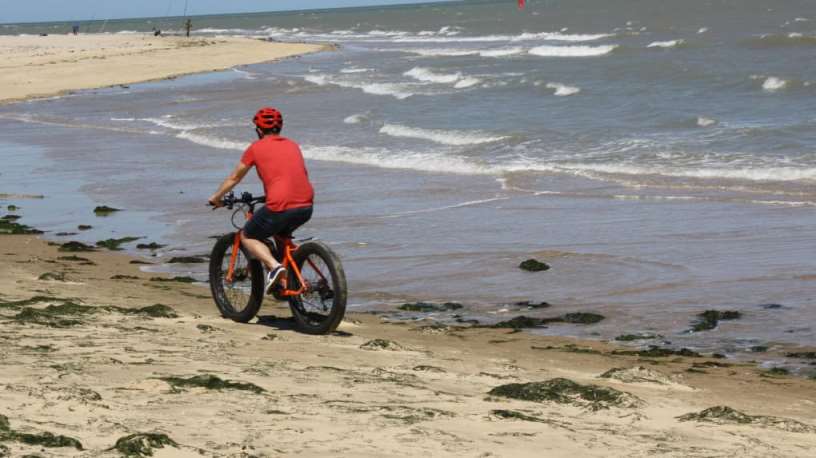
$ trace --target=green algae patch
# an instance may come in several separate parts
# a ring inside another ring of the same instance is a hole
[[[82,225],[82,224],[77,226],[77,229],[81,231],[85,231],[93,229],[93,226],[89,225]]]
[[[503,419],[509,419],[526,421],[531,422],[548,423],[552,423],[548,420],[537,417],[529,415],[514,410],[496,409],[495,410],[491,410],[490,414],[496,417]]]
[[[522,329],[539,327],[545,323],[543,319],[524,316],[518,316],[509,320],[503,321],[486,327],[497,328]]]
[[[519,264],[519,268],[526,271],[531,272],[535,272],[546,271],[550,269],[549,265],[543,262],[531,258],[524,261]]]
[[[140,278],[136,276],[128,275],[116,274],[118,275],[111,276],[110,279],[113,280],[139,280]]]
[[[761,376],[766,377],[781,377],[785,376],[790,375],[790,371],[786,368],[782,367],[772,367],[766,371],[761,374]]]
[[[580,347],[574,344],[567,344],[563,346],[548,346],[544,347],[538,346],[531,346],[531,349],[538,350],[549,350],[567,352],[571,353],[594,354],[603,354],[603,352],[592,348],[584,347]]]
[[[15,205],[8,205],[7,207],[8,211],[15,211],[20,210],[20,207]]]
[[[160,277],[156,277],[150,278],[150,281],[155,282],[166,282],[189,283],[194,283],[197,281],[193,278],[188,276],[176,276],[178,277],[166,278]]]
[[[63,252],[92,252],[97,250],[93,247],[77,241],[70,241],[63,244],[59,245],[58,251]]]
[[[0,415],[0,442],[20,442],[28,445],[52,448],[71,447],[77,450],[83,450],[82,444],[76,439],[67,436],[59,435],[55,435],[49,432],[33,433],[22,433],[12,429],[7,417]]]
[[[594,313],[580,312],[575,313],[568,313],[562,318],[563,322],[577,324],[594,324],[599,322],[605,319],[605,317],[599,314]]]
[[[144,244],[137,244],[136,248],[138,249],[147,250],[155,250],[160,249],[165,247],[166,245],[159,244],[154,242],[150,242],[152,243]]]
[[[1,220],[9,221],[13,222],[18,220],[22,218],[22,217],[18,215],[8,214],[10,215],[6,215],[1,218],[0,219]]]
[[[104,206],[99,206],[95,207],[93,211],[96,216],[105,217],[103,216],[108,216],[116,212],[118,212],[122,210],[120,209],[102,205]]]
[[[691,332],[698,332],[711,330],[717,327],[719,321],[740,319],[743,315],[738,311],[727,311],[707,310],[707,311],[700,313],[696,322],[692,325]]]
[[[396,342],[390,340],[384,339],[373,339],[361,345],[360,348],[365,350],[376,351],[380,351],[384,350],[391,351],[398,351],[406,349],[401,345]]]
[[[181,256],[179,257],[173,257],[166,263],[173,264],[186,264],[207,263],[208,261],[206,258],[198,256]]]
[[[658,371],[641,366],[629,368],[614,368],[607,371],[600,375],[599,378],[613,379],[625,383],[651,383],[663,385],[669,385],[675,383],[670,377]]]
[[[180,446],[166,434],[158,433],[136,433],[118,439],[116,443],[110,450],[115,450],[127,457],[142,457],[153,456],[153,450],[157,448],[164,448],[165,446],[176,447]]]
[[[57,302],[64,303],[66,302],[79,301],[76,299],[56,298],[58,297],[39,295],[41,296],[35,296],[29,299],[22,300],[16,301],[4,301],[0,300],[0,308],[17,308],[43,303],[48,303]]]
[[[208,374],[204,374],[186,378],[178,377],[163,377],[159,379],[164,381],[176,388],[196,388],[196,387],[219,391],[224,390],[233,390],[250,391],[257,394],[265,393],[264,389],[254,384],[245,382],[239,382],[224,380],[214,375]]]
[[[416,371],[432,373],[445,373],[447,372],[443,369],[435,366],[425,365],[417,365],[419,366],[415,366],[412,370]]]
[[[786,354],[786,357],[792,358],[803,359],[812,359],[816,360],[816,351],[809,351],[807,352],[791,352]]]
[[[553,402],[573,405],[593,411],[608,409],[612,407],[625,408],[635,408],[643,404],[640,399],[628,393],[611,388],[594,385],[582,385],[570,380],[562,378],[557,378],[542,382],[516,383],[503,385],[493,388],[488,394],[495,396],[534,402]]]
[[[56,281],[65,282],[66,280],[65,274],[61,272],[46,272],[39,276],[37,280],[44,281]]]
[[[78,315],[84,313],[79,311],[87,307],[68,302],[57,306],[49,306],[44,309],[31,308],[27,307],[22,309],[18,314],[12,317],[13,320],[21,324],[34,324],[56,328],[64,328],[71,327],[83,324],[82,320],[66,317],[66,315]]]
[[[573,313],[568,313],[561,317],[545,318],[538,318],[521,315],[505,321],[486,326],[490,328],[506,328],[518,330],[528,328],[533,328],[549,324],[556,323],[585,324],[595,324],[605,319],[605,317],[599,314],[586,312],[575,312]]]
[[[90,259],[74,255],[69,256],[61,256],[56,259],[60,261],[75,262],[81,263],[87,265],[94,265],[96,264],[92,261]]]
[[[23,235],[42,234],[43,232],[29,226],[21,224],[9,219],[0,219],[0,235]]]
[[[617,336],[614,340],[618,341],[627,342],[641,340],[649,340],[662,337],[655,334],[650,334],[646,333],[644,334],[626,334]]]
[[[399,310],[407,311],[428,313],[433,312],[441,312],[457,310],[463,308],[463,305],[459,303],[449,302],[441,304],[421,302],[417,302],[415,303],[407,303],[398,307]]]
[[[668,357],[672,356],[691,357],[703,357],[703,355],[686,348],[682,348],[678,350],[663,348],[656,346],[651,346],[647,349],[643,350],[617,350],[612,352],[613,355],[622,355],[631,356],[648,357],[652,358],[657,357]]]
[[[106,248],[112,251],[121,251],[121,245],[135,241],[140,239],[140,237],[136,237],[128,236],[129,237],[117,238],[112,238],[96,242],[96,247]]]
[[[154,304],[154,305],[138,308],[114,307],[116,306],[106,307],[106,309],[128,315],[139,315],[154,318],[178,318],[179,316],[173,308],[163,304]]]
[[[691,413],[676,417],[680,422],[692,421],[704,423],[711,423],[721,425],[752,425],[761,427],[777,429],[789,432],[802,433],[811,433],[816,432],[816,428],[812,426],[794,420],[778,417],[749,415],[726,406],[715,406],[696,413]]]

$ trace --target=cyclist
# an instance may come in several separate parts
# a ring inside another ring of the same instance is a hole
[[[263,184],[266,197],[265,205],[253,215],[243,228],[241,240],[243,245],[253,257],[261,261],[266,267],[268,271],[265,290],[268,295],[277,283],[285,284],[286,271],[274,257],[269,248],[262,240],[277,235],[291,236],[292,232],[311,219],[314,193],[299,145],[293,141],[279,135],[284,125],[282,115],[277,109],[266,107],[260,109],[254,116],[253,121],[259,140],[250,145],[231,174],[225,179],[218,189],[209,199],[209,204],[218,207],[223,205],[223,197],[239,183],[254,165]]]

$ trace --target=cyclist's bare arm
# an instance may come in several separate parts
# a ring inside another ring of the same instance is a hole
[[[210,204],[216,207],[220,207],[222,204],[222,199],[224,195],[235,187],[244,177],[251,168],[242,162],[239,162],[233,171],[223,182],[215,193],[208,200]]]

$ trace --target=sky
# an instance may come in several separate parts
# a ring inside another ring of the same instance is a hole
[[[11,0],[0,0],[0,23],[35,22],[66,21],[94,19],[110,19],[134,17],[149,17],[180,16],[184,14],[185,3],[188,3],[188,14],[193,15],[266,11],[272,11],[379,5],[390,5],[404,3],[418,3],[422,0],[241,0],[140,0],[132,1],[110,0],[33,0],[29,1]]]

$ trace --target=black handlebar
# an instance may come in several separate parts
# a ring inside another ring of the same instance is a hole
[[[246,204],[252,206],[258,203],[265,201],[265,196],[254,197],[251,193],[247,192],[243,192],[239,198],[235,196],[234,192],[230,192],[224,196],[222,200],[223,206],[228,209],[232,210],[236,204]]]

